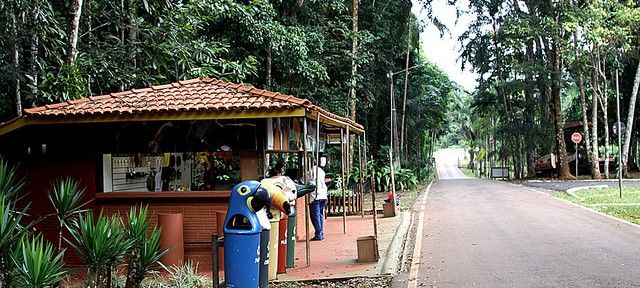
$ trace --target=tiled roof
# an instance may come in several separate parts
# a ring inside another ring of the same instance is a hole
[[[305,108],[321,113],[325,116],[348,124],[362,130],[362,126],[346,118],[335,115],[313,104],[308,100],[255,88],[208,78],[199,78],[169,84],[154,86],[148,88],[131,90],[41,106],[24,110],[24,116],[56,117],[73,116],[87,116],[98,115],[102,116],[162,112],[186,112],[272,110],[295,108]]]

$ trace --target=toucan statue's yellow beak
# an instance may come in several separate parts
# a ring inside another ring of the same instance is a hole
[[[291,213],[291,208],[286,195],[278,186],[273,183],[273,180],[267,178],[261,181],[261,186],[265,188],[269,192],[271,199],[272,206],[282,212],[288,215]]]

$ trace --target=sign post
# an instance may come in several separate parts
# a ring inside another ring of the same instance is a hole
[[[577,179],[578,175],[578,154],[579,156],[578,149],[578,145],[582,140],[582,136],[580,133],[576,132],[571,135],[571,139],[572,141],[575,145],[575,175]]]

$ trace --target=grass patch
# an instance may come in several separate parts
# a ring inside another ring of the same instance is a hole
[[[403,194],[402,195],[400,202],[400,206],[402,210],[405,210],[410,208],[417,197],[423,190],[427,187],[428,183],[424,184],[419,185],[415,188]]]
[[[474,174],[473,170],[469,169],[465,167],[459,169],[463,172],[463,174],[469,178],[476,178],[478,177]]]
[[[558,193],[558,197],[590,208],[603,213],[629,221],[633,223],[640,224],[640,189],[625,187],[622,192],[623,197],[619,198],[619,191],[617,188],[595,189],[588,189],[575,192],[576,198],[566,193]]]

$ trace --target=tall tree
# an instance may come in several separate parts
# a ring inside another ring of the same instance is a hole
[[[631,138],[634,126],[635,114],[635,109],[638,95],[640,87],[640,60],[637,66],[630,97],[628,113],[626,125],[627,129],[625,133],[623,150],[622,151],[622,156],[623,170],[626,175],[628,166],[629,153],[631,142]]]
[[[352,0],[352,30],[353,34],[352,39],[352,47],[351,51],[352,55],[351,60],[351,80],[349,92],[350,102],[350,119],[355,122],[356,119],[356,109],[357,105],[356,84],[357,84],[356,79],[358,68],[357,60],[358,46],[358,16],[359,4],[360,0]],[[350,150],[353,151],[353,149]]]
[[[407,39],[407,43],[405,65],[403,97],[402,108],[401,128],[399,144],[400,146],[401,152],[405,157],[404,153],[405,136],[406,122],[405,124],[406,116],[407,92],[409,80],[409,67],[411,50],[412,26],[413,26],[411,13],[408,18],[407,24],[408,28]]]
[[[80,19],[82,10],[82,6],[83,0],[72,0],[69,13],[70,17],[69,25],[68,30],[67,49],[67,65],[71,66],[75,65],[76,60],[78,52],[77,47],[78,37],[78,33],[80,25]]]

